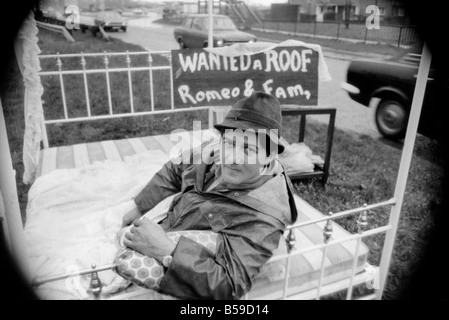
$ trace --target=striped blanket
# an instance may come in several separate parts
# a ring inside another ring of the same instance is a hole
[[[157,135],[146,137],[104,141],[56,147],[44,149],[41,152],[39,164],[37,172],[37,177],[44,175],[57,169],[61,169],[80,168],[98,161],[110,160],[115,161],[123,161],[125,157],[137,154],[150,150],[158,150],[167,155],[177,151],[173,147],[173,142],[170,141],[170,135]],[[201,142],[197,140],[192,140],[195,147]]]
[[[173,136],[167,135],[158,135],[135,138],[96,142],[49,148],[41,150],[39,165],[38,165],[36,177],[44,175],[57,169],[63,169],[80,168],[98,161],[110,160],[115,161],[123,161],[126,157],[141,153],[146,151],[157,150],[161,151],[170,157],[174,157],[183,148],[195,147],[208,140],[214,133],[209,130],[203,130],[196,133],[188,132],[180,133]],[[289,144],[284,138],[282,141],[286,148],[279,158],[285,169],[288,174],[295,174],[300,173],[313,172],[315,164],[321,165],[325,162],[319,156],[313,155],[311,149],[302,143]]]

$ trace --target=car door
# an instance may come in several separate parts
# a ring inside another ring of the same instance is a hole
[[[97,25],[102,26],[104,24],[105,20],[105,18],[104,13],[99,13],[94,20],[94,23]]]
[[[445,108],[444,98],[447,91],[447,76],[439,73],[435,66],[434,60],[432,60],[427,81],[425,94],[419,123],[418,132],[428,137],[435,139],[440,139],[442,133],[445,129],[445,123],[446,119],[443,115],[443,108]],[[418,69],[414,75],[414,79],[417,79],[418,73]],[[419,60],[421,57],[419,54]]]
[[[202,18],[195,18],[192,23],[192,28],[191,26],[190,32],[192,43],[191,48],[203,48],[204,44],[204,41],[207,40],[207,31],[205,28],[204,23],[204,19]]]
[[[434,61],[432,60],[427,81],[425,94],[419,122],[418,132],[429,137],[438,139],[440,134],[444,129],[443,119],[441,110],[442,106],[441,104],[443,93],[448,90],[444,86],[445,81],[441,79],[443,78],[437,71],[434,65]],[[408,63],[414,65],[416,68],[413,73],[413,77],[411,77],[413,83],[412,88],[414,89],[418,74],[418,70],[421,57],[421,53],[409,52],[399,60],[403,63]],[[409,96],[413,98],[413,93]]]

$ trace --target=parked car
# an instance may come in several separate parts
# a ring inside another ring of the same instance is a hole
[[[367,107],[378,99],[375,115],[375,120],[378,130],[384,137],[394,140],[402,139],[405,135],[416,82],[422,47],[418,45],[407,52],[382,61],[368,60],[356,60],[351,62],[348,68],[346,82],[342,83],[342,88],[346,90],[352,99]],[[432,64],[427,83],[425,96],[418,128],[418,132],[433,139],[439,139],[444,131],[442,114],[443,110],[441,104],[444,90],[443,86],[447,86],[447,81],[437,80],[438,76]]]
[[[66,18],[65,12],[56,10],[52,7],[48,7],[42,11],[42,16],[41,18],[43,22],[62,25],[65,24]]]
[[[98,13],[94,20],[94,23],[99,26],[102,26],[105,31],[108,30],[123,30],[125,33],[127,29],[127,19],[123,18],[119,13],[114,11],[110,11],[110,12],[105,11],[103,12]]]
[[[202,48],[208,46],[209,15],[205,14],[189,15],[184,19],[180,27],[175,28],[174,33],[175,40],[179,43],[181,49],[188,48]],[[230,17],[223,15],[213,15],[213,46],[218,47],[225,46],[240,42],[253,42],[257,41],[257,37],[249,33],[243,32],[238,29]]]

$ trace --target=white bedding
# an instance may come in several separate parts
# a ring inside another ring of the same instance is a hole
[[[107,160],[91,164],[84,167],[71,169],[57,169],[39,177],[29,191],[25,237],[31,269],[35,278],[50,277],[88,269],[94,264],[98,267],[111,265],[118,249],[116,237],[121,225],[123,216],[133,205],[133,199],[151,178],[169,158],[168,154],[160,150],[150,150],[127,157],[122,161]],[[36,293],[43,299],[84,299],[90,297],[88,292],[90,276],[86,275],[47,283],[38,287]],[[111,294],[127,287],[130,283],[110,270],[99,272],[99,276],[104,286],[102,294]],[[299,150],[293,149],[291,153],[285,151],[284,160],[295,160],[294,169],[300,166],[302,171],[308,166],[314,166],[311,162],[311,152],[302,152],[308,148],[304,147]],[[170,196],[145,216],[159,222],[165,215],[172,198]],[[298,157],[298,151],[305,153],[303,157]],[[287,170],[292,168],[286,162]]]
[[[26,243],[31,269],[35,278],[49,277],[90,268],[93,263],[98,267],[112,264],[113,259],[117,252],[116,236],[121,226],[122,217],[133,205],[133,199],[137,194],[169,158],[162,152],[153,150],[128,157],[122,162],[109,160],[95,163],[80,169],[59,169],[37,179],[29,191],[25,232]],[[79,276],[43,284],[35,290],[41,299],[83,299],[88,297],[89,276]],[[129,285],[127,281],[117,275],[112,270],[99,272],[100,278],[104,285],[103,293],[112,293]],[[170,198],[152,210],[152,218],[159,221],[166,212]]]

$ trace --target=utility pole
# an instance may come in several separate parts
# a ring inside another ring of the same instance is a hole
[[[208,23],[209,27],[208,36],[208,48],[213,48],[213,0],[208,0]]]
[[[347,29],[349,28],[350,12],[351,0],[346,0],[345,17],[345,28]]]

